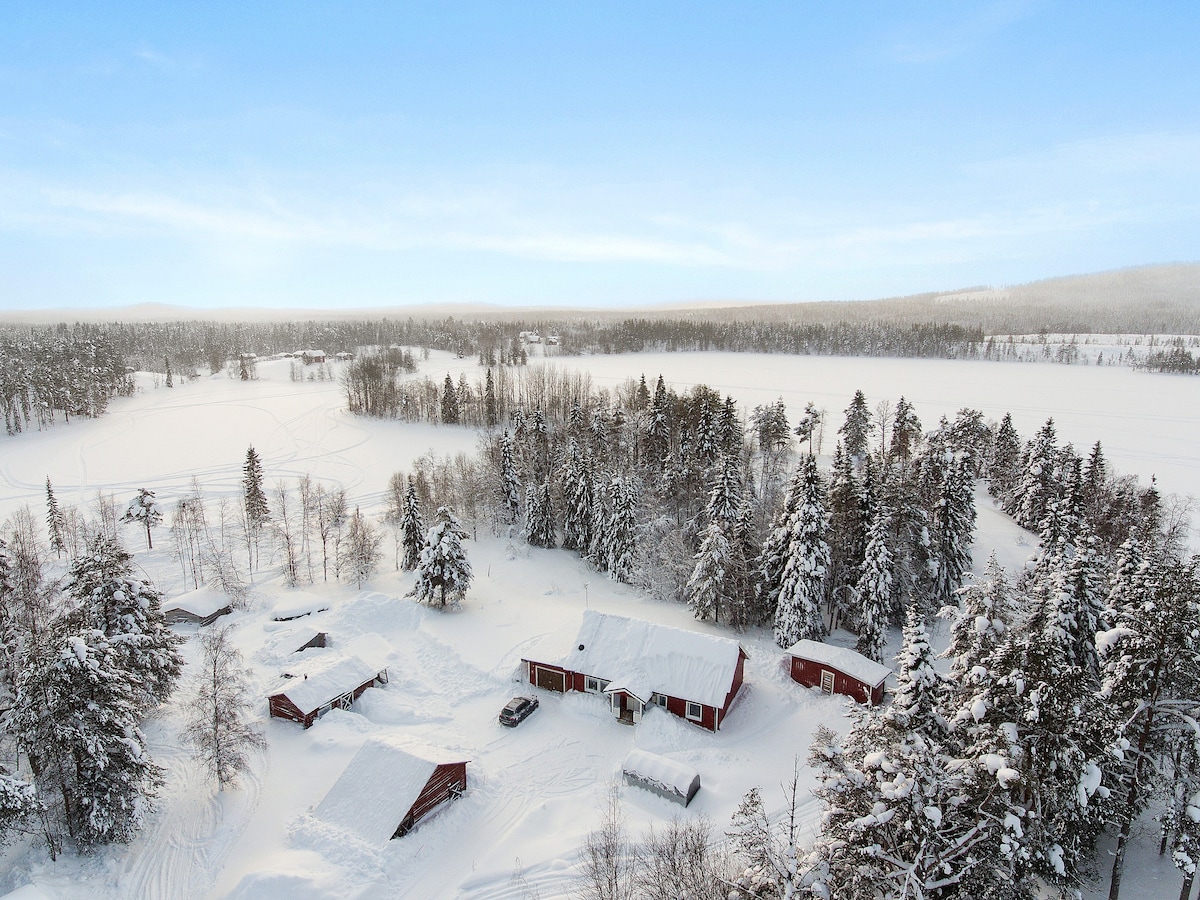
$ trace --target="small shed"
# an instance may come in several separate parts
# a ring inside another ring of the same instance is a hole
[[[205,586],[163,603],[163,615],[167,624],[189,624],[208,625],[221,616],[228,614],[232,611],[232,602],[228,595],[207,586]]]
[[[317,613],[327,611],[332,604],[328,601],[303,592],[296,592],[277,602],[271,612],[272,620],[278,622],[289,621]]]
[[[308,628],[300,630],[292,636],[297,645],[293,652],[298,653],[313,648],[326,648],[328,641],[328,636],[326,632],[318,631],[315,629]]]
[[[441,751],[418,747],[397,740],[370,739],[363,745],[314,811],[317,818],[357,834],[371,844],[381,845],[391,839],[403,836],[441,804],[459,798],[466,790],[466,761],[456,760],[455,755]]]
[[[328,654],[286,676],[279,688],[268,697],[270,715],[298,722],[308,728],[320,717],[334,708],[349,709],[353,703],[365,690],[378,684],[386,684],[388,680],[387,668],[378,669],[357,656],[343,656]]]
[[[318,349],[307,349],[300,352],[298,355],[306,365],[326,362],[327,358],[325,351]]]
[[[890,669],[848,648],[805,639],[798,642],[787,651],[791,659],[791,676],[794,681],[809,687],[818,687],[826,693],[846,695],[860,702],[874,706],[882,702],[885,681],[892,673]]]
[[[700,776],[697,771],[684,764],[647,751],[636,749],[628,754],[622,765],[622,773],[628,783],[647,790],[686,807],[700,788]]]

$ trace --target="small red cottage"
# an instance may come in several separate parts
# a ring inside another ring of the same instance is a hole
[[[523,659],[529,683],[557,692],[581,691],[606,695],[614,716],[630,725],[639,722],[647,706],[657,706],[713,732],[719,729],[743,683],[744,663],[749,656],[737,641],[629,618],[586,610],[574,647],[563,661],[554,663]]]
[[[314,817],[357,834],[371,844],[382,844],[391,839],[404,836],[424,817],[442,803],[460,797],[466,790],[466,761],[452,761],[453,756],[439,751],[390,740],[372,739],[365,743],[314,811]]]
[[[357,656],[325,655],[288,677],[279,690],[269,696],[270,716],[290,719],[309,727],[320,717],[334,708],[349,709],[357,698],[367,689],[377,684],[386,684],[388,679],[386,667],[380,671]]]
[[[826,693],[847,695],[860,702],[875,706],[882,702],[885,682],[892,670],[850,649],[805,639],[798,642],[787,651],[791,658],[791,678],[806,687],[818,687]]]

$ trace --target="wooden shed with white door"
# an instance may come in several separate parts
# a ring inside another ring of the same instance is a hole
[[[883,701],[885,680],[893,673],[889,668],[847,648],[805,639],[788,648],[792,680],[808,687],[816,687],[829,694],[841,694],[870,705],[877,705]]]

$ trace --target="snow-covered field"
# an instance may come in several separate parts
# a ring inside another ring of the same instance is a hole
[[[541,694],[541,708],[516,729],[501,728],[495,715],[511,695],[530,691],[517,681],[523,654],[565,655],[588,607],[714,633],[680,606],[656,602],[585,567],[572,552],[539,550],[491,537],[467,545],[477,579],[461,611],[442,613],[404,599],[412,575],[384,571],[364,590],[333,584],[304,587],[332,608],[295,622],[272,622],[267,610],[293,595],[276,576],[259,576],[251,608],[229,618],[263,695],[281,672],[293,632],[308,625],[328,632],[334,645],[389,667],[390,684],[367,691],[350,712],[333,710],[309,730],[280,719],[263,723],[269,746],[241,788],[217,795],[179,740],[180,716],[168,706],[146,728],[152,750],[168,778],[145,832],[134,843],[87,858],[65,857],[51,864],[37,846],[20,845],[0,857],[0,892],[33,882],[50,898],[127,898],[557,897],[570,890],[580,840],[598,821],[600,799],[631,748],[664,754],[700,771],[704,786],[686,812],[724,826],[746,790],[759,784],[769,805],[782,806],[780,787],[820,723],[844,729],[848,702],[791,683],[781,654],[765,631],[740,637],[749,655],[745,688],[719,733],[711,734],[654,709],[633,729],[617,723],[599,696]],[[4,440],[0,454],[0,517],[26,502],[43,519],[45,477],[51,477],[60,503],[88,506],[99,489],[124,506],[139,486],[153,488],[166,508],[196,480],[210,499],[238,496],[246,446],[252,443],[262,456],[268,484],[308,473],[346,486],[351,504],[376,514],[389,476],[432,447],[440,452],[473,451],[476,438],[470,430],[362,420],[347,415],[336,383],[289,381],[286,363],[262,363],[259,382],[206,378],[116,401],[106,417]],[[1053,414],[1062,438],[1084,448],[1101,438],[1113,466],[1146,477],[1157,472],[1163,491],[1200,493],[1198,381],[1112,368],[918,360],[843,359],[719,354],[647,354],[555,360],[556,365],[587,368],[599,387],[660,372],[680,390],[701,381],[734,396],[743,412],[783,395],[793,419],[810,399],[838,421],[856,387],[872,401],[909,398],[927,426],[969,404],[996,418],[1008,409],[1025,437]],[[444,747],[457,759],[468,759],[469,792],[401,839],[373,848],[321,827],[308,815],[367,737],[383,735]],[[1008,567],[1018,567],[1033,549],[1030,539],[980,497],[977,568],[993,548]],[[1177,897],[1180,878],[1146,835],[1128,864],[1128,896]],[[135,560],[170,598],[185,590],[164,529],[154,551],[137,550]],[[668,821],[680,808],[642,790],[620,788],[631,832]],[[422,373],[475,372],[473,361],[434,355]],[[818,812],[810,800],[803,813],[810,828]],[[142,547],[132,529],[127,546]]]

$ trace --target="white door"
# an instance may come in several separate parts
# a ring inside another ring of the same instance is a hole
[[[834,691],[834,672],[827,670],[822,670],[821,677],[821,690],[826,693],[832,694]]]

